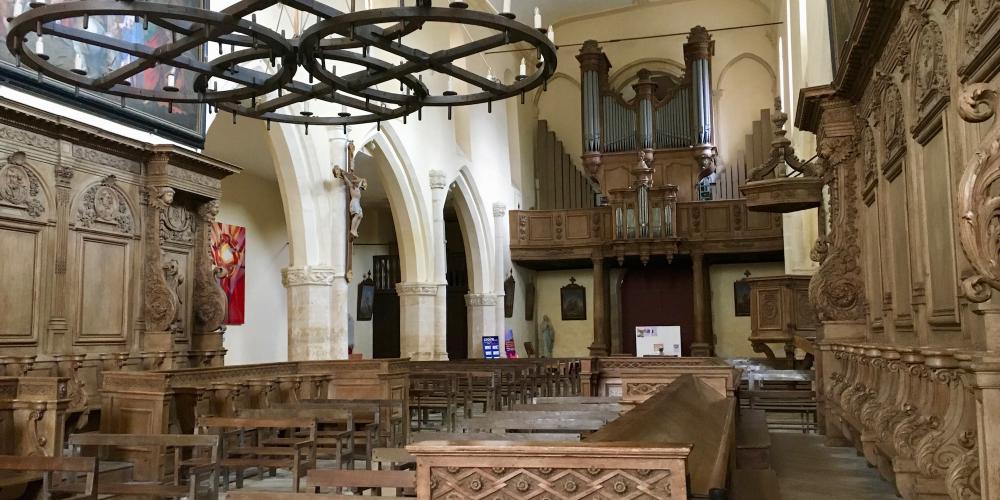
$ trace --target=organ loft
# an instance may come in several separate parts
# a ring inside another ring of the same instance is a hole
[[[167,498],[252,500],[380,498],[461,499],[981,499],[1000,499],[1000,371],[998,238],[1000,3],[984,0],[668,0],[468,0],[60,1],[0,0],[0,432],[0,499]]]

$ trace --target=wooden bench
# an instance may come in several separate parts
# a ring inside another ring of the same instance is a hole
[[[613,413],[621,413],[624,409],[620,403],[596,403],[592,404],[578,403],[529,403],[525,404],[516,404],[512,406],[512,411],[542,411],[557,412],[590,411]]]
[[[411,443],[430,441],[549,441],[560,442],[580,440],[580,434],[568,432],[549,433],[545,432],[515,432],[511,433],[491,432],[457,432],[453,433],[447,432],[432,432],[423,431],[410,434]]]
[[[552,403],[567,404],[605,404],[620,403],[622,398],[616,397],[603,397],[581,396],[560,396],[558,397],[537,397],[533,398],[533,403],[538,404]]]
[[[0,475],[0,490],[4,489],[5,485],[19,485],[34,481],[40,477],[42,481],[42,490],[41,495],[43,499],[52,498],[56,486],[66,486],[78,483],[78,476],[83,473],[84,479],[79,492],[66,498],[72,500],[97,499],[98,473],[98,459],[91,457],[56,457],[0,455],[0,470],[15,473]]]
[[[619,416],[617,412],[585,411],[568,412],[564,411],[499,411],[490,413],[484,416],[466,419],[460,423],[460,428],[469,431],[507,432],[516,431],[578,432],[595,431]]]
[[[316,440],[317,458],[334,458],[337,468],[353,468],[355,460],[364,460],[365,468],[369,468],[371,460],[371,451],[378,433],[377,426],[372,420],[378,420],[377,416],[361,419],[367,422],[361,430],[357,430],[353,411],[349,408],[327,408],[308,407],[299,409],[283,408],[257,409],[243,411],[244,416],[252,418],[282,419],[297,418],[310,418],[317,423]],[[305,437],[301,432],[295,435],[265,439],[261,444],[266,446],[291,444]]]
[[[410,468],[415,465],[415,457],[408,452],[405,448],[375,448],[372,452],[372,463],[375,470],[397,470],[405,468]]]
[[[102,495],[145,495],[170,498],[217,499],[219,448],[219,436],[174,434],[158,435],[80,433],[70,435],[68,445],[72,448],[74,456],[81,456],[85,448],[94,448],[99,459],[106,460],[116,450],[139,447],[155,449],[158,454],[168,453],[172,451],[173,465],[172,475],[163,479],[170,482],[121,480],[115,481],[103,476],[96,491]]]
[[[766,414],[763,410],[741,409],[737,422],[735,452],[735,464],[738,469],[770,469],[770,453],[771,443]]]
[[[382,488],[393,488],[399,491],[413,491],[416,487],[416,471],[373,471],[314,469],[309,471],[307,479],[310,486],[315,493],[320,493],[322,489],[333,488],[337,494],[345,488],[357,491],[372,489],[376,495],[381,495]]]
[[[248,468],[256,468],[259,476],[265,468],[283,468],[291,470],[294,491],[298,493],[301,479],[306,470],[316,465],[316,453],[317,425],[314,419],[300,418],[203,417],[199,419],[196,431],[200,434],[213,433],[221,436],[219,464],[223,474],[223,489],[228,490],[230,470],[236,470],[236,488],[243,488],[243,471]],[[306,436],[285,442],[280,442],[267,446],[263,444],[266,440],[283,437],[274,434],[286,433],[287,438],[304,431]]]

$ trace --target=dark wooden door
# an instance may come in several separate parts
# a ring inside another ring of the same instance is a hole
[[[677,325],[681,327],[682,355],[689,356],[693,333],[694,318],[693,311],[693,280],[690,260],[678,255],[671,264],[661,263],[651,263],[644,267],[640,265],[628,267],[621,285],[622,317],[622,348],[624,353],[635,354],[635,327],[640,326],[662,326]]]
[[[465,253],[449,253],[447,257],[447,282],[446,327],[447,351],[450,360],[468,359],[468,331],[467,312],[465,300],[465,296],[468,292],[468,273]]]
[[[400,282],[400,264],[398,255],[373,256],[373,279],[375,283],[375,291],[372,326],[373,334],[373,358],[398,358],[400,354],[400,301],[395,288],[396,284]]]

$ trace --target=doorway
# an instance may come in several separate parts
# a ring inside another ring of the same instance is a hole
[[[636,354],[635,330],[636,326],[663,326],[678,325],[681,329],[682,355],[689,357],[694,325],[693,276],[690,259],[678,255],[671,264],[663,262],[651,262],[645,266],[631,264],[626,267],[620,284],[622,348],[623,353]]]

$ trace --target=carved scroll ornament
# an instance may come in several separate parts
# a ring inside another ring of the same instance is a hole
[[[854,162],[858,158],[853,136],[824,138],[819,145],[819,154],[826,164],[824,171],[830,188],[832,228],[830,234],[819,243],[812,253],[821,260],[820,268],[810,281],[809,290],[810,299],[820,319],[836,321],[856,320],[863,318],[864,292],[860,263],[860,248],[857,243],[858,239],[856,195],[857,174]]]
[[[971,158],[966,166],[959,184],[958,203],[962,220],[959,226],[960,240],[964,251],[975,274],[965,279],[962,284],[965,295],[973,302],[984,302],[992,296],[992,288],[1000,289],[1000,196],[991,194],[1000,177],[1000,130],[995,126],[982,141],[980,150]],[[958,109],[960,115],[967,121],[977,123],[989,119],[995,113],[999,98],[996,89],[986,84],[979,83],[966,87],[959,96]]]
[[[146,234],[147,241],[145,246],[144,267],[145,319],[147,331],[156,332],[164,332],[169,330],[176,317],[179,304],[174,290],[169,286],[164,273],[159,234]],[[149,203],[146,228],[158,228],[162,212],[174,202],[174,189],[167,187],[148,187]]]
[[[227,298],[217,279],[217,269],[211,256],[211,231],[219,210],[219,201],[211,200],[200,206],[198,212],[199,221],[195,243],[197,255],[194,289],[194,313],[199,330],[203,332],[212,332],[217,331],[222,327],[226,314]]]

